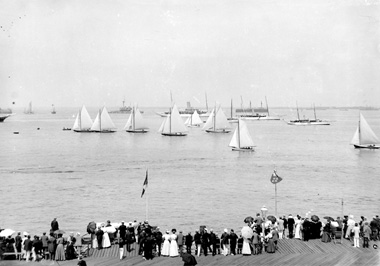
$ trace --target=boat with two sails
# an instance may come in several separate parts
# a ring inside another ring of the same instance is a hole
[[[351,141],[351,143],[355,148],[362,149],[379,149],[380,147],[380,142],[378,137],[377,136],[371,128],[362,114],[360,112],[358,126]]]
[[[248,129],[247,125],[242,119],[238,119],[237,126],[229,144],[233,151],[254,151],[254,146],[255,146]]]
[[[169,113],[161,125],[158,131],[164,136],[186,136],[188,132],[187,128],[184,123],[182,119],[178,110],[177,106],[174,104],[172,108],[170,109]]]
[[[187,118],[186,122],[185,120],[185,125],[189,127],[201,127],[199,126],[203,124],[203,122],[199,115],[197,111],[195,110],[191,116]]]
[[[230,125],[225,114],[224,113],[221,107],[219,106],[218,108],[216,107],[213,109],[205,124],[202,129],[206,131],[208,133],[227,133],[231,132]]]
[[[77,115],[73,126],[72,129],[75,132],[91,132],[91,128],[93,124],[93,122],[85,106],[83,105],[81,109],[79,111]]]
[[[133,107],[131,113],[127,122],[124,128],[125,131],[126,129],[126,132],[133,133],[147,133],[149,128],[148,128],[138,107]]]
[[[90,130],[91,132],[102,133],[113,133],[117,131],[117,129],[110,116],[105,106],[101,109],[100,109],[98,113]]]

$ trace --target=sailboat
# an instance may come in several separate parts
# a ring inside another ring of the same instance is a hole
[[[318,120],[316,116],[315,105],[314,106],[314,119],[310,120],[311,119],[300,119],[298,107],[298,103],[297,105],[297,120],[292,120],[288,122],[286,122],[290,125],[299,125],[303,126],[308,125],[329,125],[331,124],[327,121],[324,121],[319,119]]]
[[[227,118],[223,111],[221,107],[219,105],[219,107],[216,111],[216,107],[213,109],[203,128],[206,132],[211,133],[227,133],[231,132],[229,123],[228,122]]]
[[[106,133],[112,133],[116,132],[116,127],[113,122],[105,106],[98,112],[98,113],[92,126],[91,127],[91,132]]]
[[[360,113],[359,119],[359,123],[351,143],[356,148],[376,149],[380,149],[380,142],[378,138],[369,125],[362,114]]]
[[[267,103],[267,99],[265,96],[266,108],[263,107],[261,102],[261,107],[252,109],[252,108],[248,109],[253,111],[252,112],[251,114],[246,114],[240,115],[241,118],[245,120],[280,120],[280,118],[276,116],[270,116],[269,112],[268,101]]]
[[[93,124],[93,122],[85,106],[83,105],[81,109],[79,111],[76,117],[76,119],[72,128],[73,131],[78,132],[90,132],[91,127]]]
[[[56,112],[54,104],[52,104],[52,109],[51,114],[56,114]]]
[[[162,135],[167,136],[186,136],[188,131],[179,113],[177,106],[174,104],[170,111],[170,113],[166,118],[161,125],[159,129],[159,131]]]
[[[28,108],[24,110],[24,113],[27,114],[33,114],[34,113],[32,109],[32,102],[29,102],[29,104]]]
[[[135,133],[146,133],[148,132],[146,124],[141,114],[141,113],[137,107],[133,107],[131,113],[127,122],[124,128],[125,131],[126,129],[126,132]]]
[[[203,122],[200,117],[197,111],[195,110],[193,114],[189,117],[187,119],[185,122],[185,125],[189,127],[199,127],[202,123],[203,125]]]
[[[231,100],[230,115],[231,116],[226,119],[231,123],[234,123],[238,121],[238,118],[234,117],[233,116],[233,102],[231,98]]]
[[[233,135],[231,140],[229,144],[233,151],[254,151],[254,144],[249,132],[246,124],[243,120],[239,119],[238,124]]]

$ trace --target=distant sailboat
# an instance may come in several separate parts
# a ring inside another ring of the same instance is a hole
[[[228,122],[227,118],[223,111],[221,107],[219,107],[216,111],[216,106],[212,111],[203,128],[206,132],[211,133],[227,133],[231,132],[229,123]]]
[[[146,124],[141,114],[141,113],[137,107],[133,107],[131,113],[127,122],[124,128],[125,131],[126,129],[126,132],[135,133],[144,133],[148,132]]]
[[[238,121],[238,118],[237,117],[233,117],[233,100],[231,99],[230,115],[231,116],[226,119],[231,123],[234,123]]]
[[[359,123],[351,143],[356,148],[374,149],[378,149],[380,148],[379,144],[380,142],[378,138],[369,125],[362,114],[360,112]]]
[[[91,127],[91,132],[106,133],[111,133],[116,132],[116,127],[113,122],[107,111],[106,107],[103,107],[98,113],[92,126]]]
[[[296,104],[297,106],[297,120],[292,120],[288,122],[286,122],[290,125],[299,125],[303,126],[312,125],[330,125],[330,123],[329,122],[318,119],[316,117],[315,104],[314,107],[314,120],[306,119],[300,119],[298,107],[298,104]]]
[[[249,132],[246,124],[243,120],[239,119],[238,124],[236,128],[232,138],[229,145],[232,149],[234,151],[254,151],[254,144]]]
[[[186,136],[188,131],[179,113],[177,106],[174,104],[175,105],[171,108],[170,113],[166,118],[161,125],[159,129],[159,131],[162,135],[167,136]]]
[[[52,104],[52,109],[51,114],[56,114],[56,112],[54,104]]]
[[[203,122],[200,117],[197,111],[195,110],[193,114],[189,117],[187,119],[185,122],[185,125],[189,127],[199,127],[202,123],[203,125]]]
[[[32,102],[29,102],[29,104],[28,108],[24,110],[24,113],[27,114],[33,114],[34,113],[32,109]]]
[[[81,109],[79,111],[76,117],[76,119],[72,128],[73,131],[78,132],[90,132],[90,130],[93,124],[93,122],[85,106],[83,105]]]

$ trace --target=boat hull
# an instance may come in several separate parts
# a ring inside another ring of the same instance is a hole
[[[117,131],[107,130],[98,131],[94,130],[92,130],[88,132],[97,133],[114,133]]]
[[[232,151],[236,151],[249,152],[254,152],[254,148],[253,147],[249,147],[243,148],[234,147],[233,146]]]
[[[160,133],[164,136],[185,136],[188,134],[186,133]]]
[[[147,133],[148,131],[144,129],[140,130],[126,130],[126,132],[133,133]]]
[[[74,132],[81,133],[91,133],[95,131],[87,130],[73,130]],[[65,130],[69,130],[67,129],[62,129]]]
[[[286,123],[289,125],[302,126],[318,125],[330,125],[330,123],[326,122],[293,122],[291,121]]]
[[[354,147],[358,149],[380,149],[380,146],[374,145],[358,145],[354,144]]]
[[[5,119],[9,117],[10,117],[10,113],[9,115],[1,115],[0,118],[0,122],[4,122]]]
[[[240,118],[243,120],[280,120],[280,118],[278,117],[262,116],[241,116]]]
[[[229,133],[232,131],[228,129],[219,129],[217,130],[204,130],[208,133]]]

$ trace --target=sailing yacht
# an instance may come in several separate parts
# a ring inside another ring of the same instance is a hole
[[[79,111],[76,117],[76,119],[72,128],[73,131],[76,132],[90,132],[91,127],[93,124],[93,122],[85,106],[83,105],[81,109]]]
[[[135,133],[146,133],[148,132],[146,124],[141,114],[141,113],[137,107],[133,107],[131,111],[131,113],[127,122],[124,128],[125,131],[126,129],[126,132]]]
[[[185,122],[185,125],[189,127],[199,127],[202,123],[203,125],[203,122],[200,117],[197,111],[195,110],[193,114],[189,117],[188,118]]]
[[[268,101],[267,103],[267,98],[265,97],[266,104],[266,108],[263,107],[261,103],[261,107],[254,109],[250,108],[250,109],[252,113],[250,114],[244,114],[240,115],[240,118],[246,120],[280,120],[280,118],[276,116],[270,116],[269,112]]]
[[[219,105],[219,107],[216,111],[216,107],[213,109],[203,128],[206,132],[211,133],[227,133],[231,132],[229,123],[228,122],[227,118],[223,111],[221,107]]]
[[[179,113],[177,106],[174,104],[170,111],[170,113],[166,118],[161,125],[159,129],[159,131],[162,135],[167,136],[186,136],[188,131]]]
[[[33,114],[34,113],[32,107],[32,102],[29,102],[29,104],[28,108],[24,110],[24,113],[27,114]]]
[[[292,120],[288,122],[286,122],[290,125],[299,125],[303,126],[308,125],[329,125],[331,124],[327,121],[324,121],[320,119],[317,119],[316,115],[315,106],[314,104],[314,119],[300,119],[298,107],[298,104],[297,106],[297,115],[298,119],[296,120]]]
[[[359,119],[359,123],[352,140],[351,143],[356,148],[358,148],[363,149],[361,148],[370,149],[379,149],[380,147],[380,142],[378,138],[369,125],[362,114],[360,113]]]
[[[231,140],[229,144],[233,151],[254,151],[254,144],[249,132],[246,124],[243,120],[239,119],[238,120],[238,124],[233,135]]]
[[[91,132],[104,133],[112,133],[116,132],[116,127],[113,122],[105,106],[98,112],[98,113],[92,126],[91,127]]]
[[[52,109],[51,114],[56,114],[56,112],[54,104],[52,104]]]

